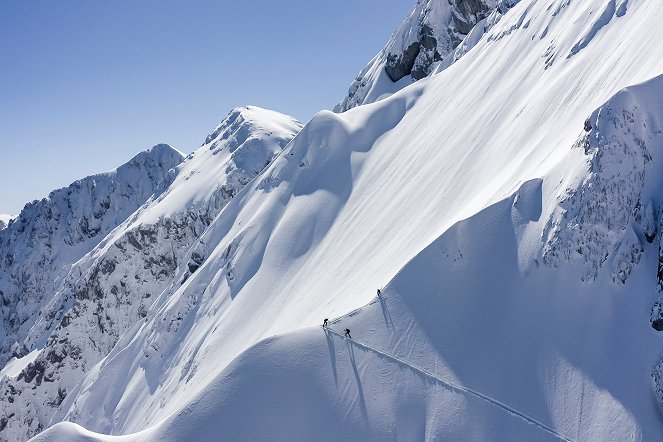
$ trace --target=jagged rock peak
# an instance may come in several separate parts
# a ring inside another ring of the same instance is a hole
[[[413,82],[426,77],[435,71],[436,65],[441,68],[448,67],[476,44],[483,34],[495,24],[506,11],[520,0],[419,0],[415,6],[392,36],[383,50],[361,71],[352,84],[346,97],[334,110],[340,113],[358,105],[373,102]]]
[[[126,163],[114,170],[80,179],[66,187],[52,191],[48,197],[28,203],[17,217],[5,228],[0,231],[0,256],[4,257],[0,271],[0,295],[3,304],[0,308],[0,352],[0,364],[7,359],[6,349],[16,341],[22,341],[37,317],[36,313],[53,293],[59,279],[66,273],[70,266],[98,244],[104,237],[151,197],[159,184],[171,169],[182,162],[183,155],[168,145],[158,145],[138,154]]]

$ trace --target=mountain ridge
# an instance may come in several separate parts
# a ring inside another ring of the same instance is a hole
[[[233,111],[206,139],[202,147],[169,173],[155,194],[76,265],[82,276],[72,274],[73,316],[52,335],[54,340],[21,371],[29,376],[44,359],[57,368],[66,333],[98,340],[100,323],[115,334],[102,351],[76,359],[66,355],[58,373],[83,375],[81,381],[68,379],[66,395],[38,419],[45,430],[35,440],[111,440],[123,433],[125,440],[312,440],[324,436],[347,440],[556,440],[561,439],[650,440],[660,435],[663,382],[660,340],[663,239],[660,161],[663,156],[663,48],[657,44],[663,11],[645,0],[615,1],[522,0],[501,11],[499,1],[418,1],[402,33],[413,32],[405,45],[431,46],[416,17],[440,18],[436,26],[444,32],[468,31],[444,60],[434,61],[415,84],[403,76],[401,84],[340,113],[320,111],[303,127],[288,117],[262,113],[271,126],[242,130],[249,109]],[[32,383],[18,394],[0,396],[7,412],[16,412],[30,394]],[[33,390],[61,398],[54,385]],[[227,176],[240,176],[229,199]],[[236,151],[261,153],[247,162]],[[73,359],[90,365],[69,371]]]

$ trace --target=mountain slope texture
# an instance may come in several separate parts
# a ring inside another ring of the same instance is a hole
[[[365,69],[335,112],[321,111],[303,126],[287,116],[253,107],[233,110],[200,148],[185,159],[168,147],[153,147],[140,179],[152,178],[124,205],[110,184],[74,184],[91,203],[66,207],[66,189],[29,206],[0,233],[3,322],[0,437],[6,440],[68,441],[341,440],[659,440],[663,430],[663,172],[663,5],[657,0],[420,0],[383,50]]]

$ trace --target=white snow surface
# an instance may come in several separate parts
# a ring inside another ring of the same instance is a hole
[[[131,434],[118,440],[321,440],[657,440],[663,429],[654,391],[663,391],[663,377],[656,368],[663,346],[648,317],[656,297],[661,223],[661,162],[663,158],[663,8],[658,0],[523,0],[507,12],[463,57],[446,69],[379,101],[336,114],[324,110],[315,116],[273,162],[224,207],[190,249],[204,259],[193,273],[180,264],[172,284],[154,300],[143,323],[138,321],[66,396],[40,441],[117,440],[104,434]],[[328,331],[318,326],[324,317],[333,318]],[[342,338],[343,329],[350,328],[353,339]],[[384,285],[380,299],[374,290]]]
[[[422,78],[447,68],[471,49],[487,31],[499,21],[503,14],[520,0],[419,0],[383,48],[357,76],[350,86],[347,96],[335,108],[335,112],[343,112],[359,105],[371,103],[384,98]],[[388,66],[398,65],[402,67],[396,70],[401,78],[393,78],[387,72]]]
[[[2,370],[0,370],[0,378],[4,376],[8,376],[13,378],[18,376],[30,363],[34,362],[39,355],[41,350],[35,349],[26,355],[22,357],[18,358],[14,357],[10,359]]]

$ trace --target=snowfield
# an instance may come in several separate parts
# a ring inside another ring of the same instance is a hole
[[[394,88],[340,114],[322,110],[302,128],[290,118],[255,108],[234,112],[208,138],[205,145],[169,172],[152,197],[76,264],[92,295],[68,297],[60,290],[52,307],[58,325],[33,328],[27,351],[40,350],[59,379],[34,391],[65,396],[45,413],[40,407],[33,433],[24,433],[20,422],[6,419],[0,437],[19,438],[39,432],[36,441],[329,440],[658,440],[663,430],[663,345],[660,291],[663,286],[663,200],[661,196],[663,149],[663,7],[657,0],[526,0],[505,2],[456,1],[457,8],[491,4],[463,34],[462,57],[431,67],[430,76],[410,85],[392,84]],[[447,29],[449,15],[424,12],[448,10],[447,0],[418,2],[410,17],[445,18],[437,27]],[[83,357],[76,359],[58,343],[72,333],[101,339],[105,347],[77,344]],[[254,171],[238,180],[232,195],[216,200],[237,170]],[[12,401],[31,395],[29,381]],[[163,263],[149,261],[154,254],[168,256]],[[408,19],[394,36],[407,35]],[[3,403],[5,413],[20,413],[7,402]],[[1,388],[15,388],[6,375]],[[418,34],[420,21],[408,28]]]

